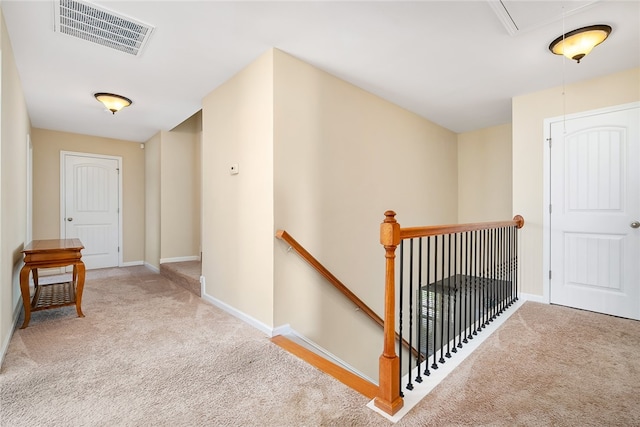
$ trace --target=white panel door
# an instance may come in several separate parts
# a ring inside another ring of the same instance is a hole
[[[640,229],[635,226],[640,217],[640,107],[582,117],[551,124],[551,254],[550,302],[628,318],[640,319]]]
[[[63,158],[64,175],[62,180],[64,200],[63,221],[64,238],[79,238],[85,247],[82,252],[82,257],[87,269],[94,269],[118,266],[119,256],[119,175],[118,160],[111,158],[94,157],[82,155],[75,155],[64,153]]]

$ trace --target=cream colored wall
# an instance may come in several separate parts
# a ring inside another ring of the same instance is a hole
[[[544,206],[543,172],[544,158],[544,134],[543,123],[544,119],[632,102],[640,100],[640,67],[622,72],[566,86],[564,95],[562,86],[513,98],[513,212],[523,215],[526,222],[521,234],[521,258],[522,292],[542,296],[545,282],[543,268],[543,237],[548,231],[543,228]]]
[[[161,133],[159,132],[144,143],[145,167],[145,240],[145,264],[159,270],[160,264],[161,230],[161,162],[160,155]]]
[[[69,151],[122,157],[123,203],[123,239],[122,246],[124,263],[139,263],[144,259],[145,199],[145,175],[144,152],[139,143],[121,140],[42,129],[32,129],[33,153],[33,208],[33,239],[60,238],[60,151]]]
[[[502,125],[458,134],[458,223],[464,223],[512,219],[512,128],[510,123]]]
[[[195,166],[199,164],[198,142],[200,136],[201,122],[196,114],[172,130],[161,132],[161,169],[160,173],[161,197],[161,262],[170,262],[176,258],[191,257],[198,257],[200,252],[200,180],[199,169]]]
[[[19,76],[17,70],[13,53],[1,10],[0,11],[0,172],[0,239],[1,243],[0,256],[0,363],[4,356],[13,330],[14,322],[20,310],[19,270],[22,266],[22,253],[27,235],[27,185],[27,138],[30,132],[30,122]]]
[[[203,227],[202,232],[202,273],[206,280],[206,293],[269,326],[273,325],[273,93],[272,53],[270,50],[203,99],[202,122],[203,129],[202,154]],[[229,167],[235,163],[239,164],[239,174],[230,176]]]
[[[387,209],[396,210],[399,223],[404,227],[455,222],[457,215],[457,142],[455,134],[424,119],[275,49],[274,70],[275,149],[274,153],[275,229],[285,229],[327,268],[379,315],[383,314],[385,253],[379,242],[379,226]],[[359,312],[293,252],[288,252],[286,243],[274,240],[275,251],[275,325],[290,324],[293,328],[373,379],[378,378],[378,360],[382,347],[382,333],[379,326]]]

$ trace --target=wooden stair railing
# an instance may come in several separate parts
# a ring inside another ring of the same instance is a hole
[[[402,228],[395,218],[396,213],[392,211],[387,211],[383,222],[380,227],[380,241],[385,250],[385,265],[384,343],[383,352],[379,360],[379,387],[378,394],[374,400],[374,405],[392,416],[405,405],[400,392],[399,376],[400,372],[400,361],[395,349],[396,336],[395,323],[396,294],[395,277],[395,252],[402,240],[425,237],[492,229],[504,227],[511,227],[522,228],[524,224],[524,218],[518,214],[511,221],[491,222],[435,226]]]
[[[331,284],[344,295],[364,313],[384,329],[384,320],[378,315],[351,291],[338,279],[328,270],[300,244],[288,233],[284,230],[279,230],[275,233],[277,238],[284,241],[317,271]],[[420,356],[418,350],[410,347],[408,342],[404,339],[402,339],[403,346],[407,349],[411,349],[412,354],[416,357]],[[395,338],[400,341],[400,336],[396,332]]]

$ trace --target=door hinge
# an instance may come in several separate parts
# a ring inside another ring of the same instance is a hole
[[[118,245],[118,250],[117,250],[119,254],[120,250],[120,248]]]
[[[549,214],[553,213],[552,212],[552,204],[549,204]]]
[[[548,144],[550,149],[552,146],[552,138],[547,138]]]
[[[549,276],[549,280],[553,279],[552,278],[552,272],[550,269],[548,274]]]

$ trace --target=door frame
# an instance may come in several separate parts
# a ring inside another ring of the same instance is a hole
[[[124,250],[123,245],[123,184],[122,175],[123,177],[122,156],[101,155],[101,154],[66,151],[60,150],[60,171],[59,175],[60,179],[60,228],[59,235],[62,237],[65,233],[65,218],[64,220],[65,211],[65,156],[70,155],[74,156],[113,160],[117,161],[119,173],[118,174],[118,245],[119,249],[118,254],[118,267],[124,266],[123,259],[123,254]]]
[[[583,118],[591,116],[631,109],[640,108],[640,102],[628,103],[575,113],[544,119],[544,124],[543,157],[544,161],[543,170],[543,260],[542,264],[543,290],[542,302],[550,304],[550,291],[551,281],[549,276],[551,259],[550,247],[551,245],[551,229],[549,208],[551,201],[551,155],[549,143],[552,124],[578,118]]]

